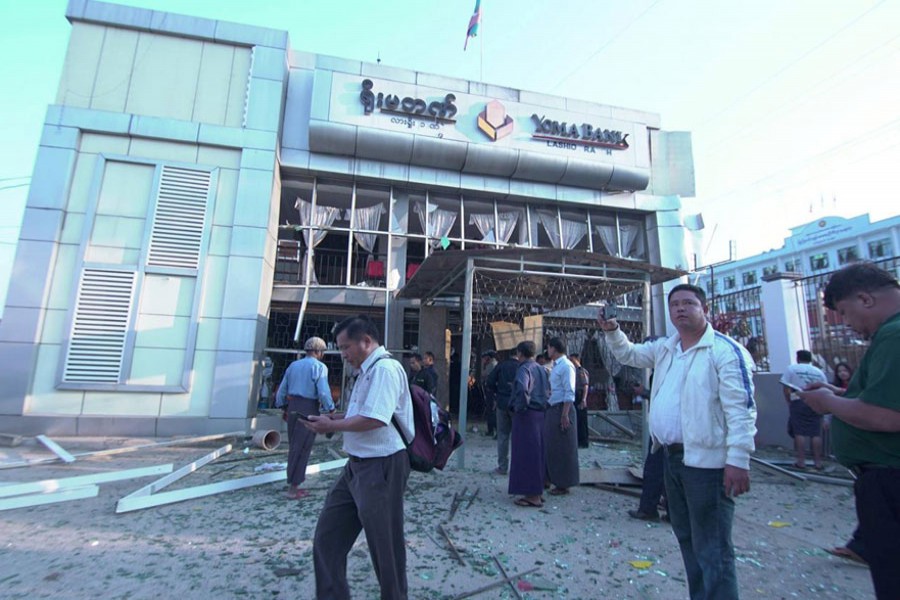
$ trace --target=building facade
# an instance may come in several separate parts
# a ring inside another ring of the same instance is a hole
[[[429,254],[449,249],[536,248],[575,249],[678,268],[687,266],[680,197],[694,195],[690,134],[662,131],[656,114],[291,50],[287,32],[82,0],[71,0],[66,14],[73,27],[56,102],[48,108],[0,332],[0,354],[5,374],[0,396],[0,412],[13,430],[36,433],[162,435],[234,430],[253,425],[267,356],[274,362],[274,384],[302,340],[313,334],[329,339],[331,327],[344,316],[364,312],[383,324],[388,348],[400,352],[418,347],[429,323],[428,310],[395,296]],[[341,388],[341,359],[333,348],[327,355],[336,395]]]
[[[854,218],[826,217],[792,228],[782,247],[728,263],[706,272],[701,277],[702,284],[710,295],[728,294],[758,286],[764,277],[780,272],[794,273],[800,276],[812,276],[833,271],[853,262],[864,260],[877,261],[895,256],[900,243],[900,215],[875,222],[870,221],[869,215],[861,215]]]

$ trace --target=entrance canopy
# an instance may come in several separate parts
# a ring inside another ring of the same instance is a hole
[[[439,251],[428,257],[398,294],[399,298],[418,299],[427,304],[446,299],[460,300],[463,321],[461,364],[467,367],[460,370],[459,426],[462,431],[466,431],[468,366],[471,362],[473,324],[478,326],[479,334],[485,333],[483,326],[500,322],[527,326],[527,321],[535,316],[580,306],[602,300],[613,300],[637,291],[642,293],[642,315],[644,330],[648,330],[650,286],[684,276],[685,272],[661,267],[644,262],[575,250],[520,248]],[[465,456],[463,447],[457,452],[459,466],[465,466]]]
[[[518,248],[455,250],[432,253],[397,295],[402,298],[419,299],[427,303],[443,297],[464,297],[466,293],[466,273],[470,260],[472,269],[490,274],[498,280],[522,279],[525,285],[519,286],[519,291],[525,293],[529,301],[549,309],[556,310],[578,306],[604,298],[615,298],[640,289],[646,283],[657,284],[683,276],[684,272],[629,259],[576,250]],[[557,298],[559,282],[564,280],[579,281],[584,289],[582,295],[568,298],[570,306],[560,306]],[[604,296],[594,298],[586,297],[602,288]]]

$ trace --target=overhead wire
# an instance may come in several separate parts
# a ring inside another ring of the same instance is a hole
[[[628,23],[614,35],[601,45],[601,47],[592,54],[559,80],[550,88],[550,92],[554,91],[564,82],[587,65],[591,61],[598,56],[607,48],[654,8],[663,0],[656,0]]]
[[[790,99],[775,110],[766,112],[760,117],[755,118],[752,123],[740,129],[717,140],[710,146],[703,151],[703,155],[712,154],[722,145],[735,138],[743,136],[749,131],[760,128],[760,123],[772,122],[779,119],[800,107],[809,98],[815,95],[820,96],[843,84],[847,79],[861,75],[862,71],[893,57],[893,52],[868,65],[862,70],[858,70],[852,73],[847,73],[852,67],[900,39],[898,34],[876,48],[863,54],[840,70],[815,83],[807,88],[804,93]],[[828,82],[844,75],[846,72],[849,76],[841,78],[826,87],[821,87]]]
[[[888,0],[879,0],[876,4],[866,10],[862,13],[845,24],[796,58],[785,64],[771,75],[737,98],[718,112],[710,116],[704,116],[704,124],[717,120],[736,106],[747,101],[751,96],[794,66],[812,54],[842,33],[855,25],[869,14],[884,4]]]

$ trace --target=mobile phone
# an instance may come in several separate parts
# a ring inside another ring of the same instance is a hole
[[[796,385],[790,383],[782,382],[781,381],[782,385],[783,385],[797,392],[804,392],[807,391],[803,389]]]
[[[306,421],[310,421],[309,416],[299,412],[293,412],[289,414],[291,414],[296,416],[300,419]]]
[[[604,320],[612,320],[617,318],[617,306],[615,302],[607,302],[602,309],[602,315]]]

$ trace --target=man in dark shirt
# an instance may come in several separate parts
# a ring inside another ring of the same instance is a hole
[[[409,385],[417,385],[433,396],[436,394],[436,373],[428,370],[424,365],[423,356],[417,353],[410,355],[409,362],[410,368]]]
[[[832,448],[839,462],[850,469],[857,476],[854,488],[860,536],[865,542],[868,561],[876,595],[879,600],[900,598],[900,452],[900,308],[900,285],[893,275],[870,263],[856,263],[835,272],[824,290],[824,305],[839,315],[845,324],[871,343],[845,391],[831,384],[817,382],[810,385],[811,390],[799,394],[809,407],[822,414],[832,413]]]
[[[431,394],[436,396],[438,383],[438,374],[434,365],[435,361],[435,355],[430,351],[426,351],[423,355],[423,368],[422,370],[427,380],[427,386],[422,386]]]
[[[497,445],[498,463],[495,473],[502,475],[507,475],[509,466],[509,456],[510,436],[512,425],[512,416],[510,410],[510,404],[513,394],[516,374],[520,363],[506,351],[503,358],[491,371],[485,384],[485,388],[493,395],[496,405],[497,429]]]

